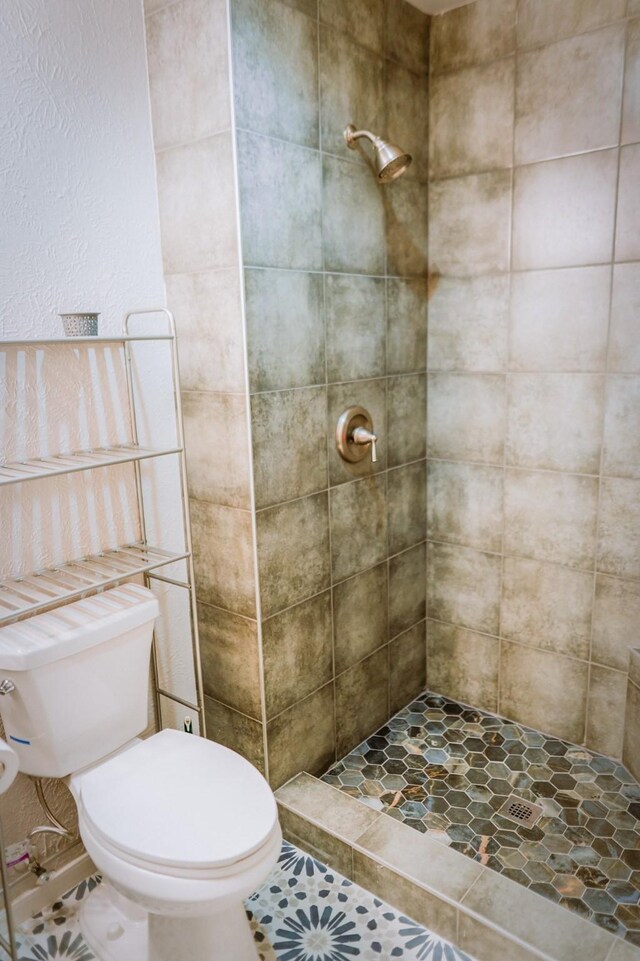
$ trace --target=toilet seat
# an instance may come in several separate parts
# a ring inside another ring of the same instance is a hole
[[[100,846],[116,857],[152,872],[194,879],[227,875],[250,866],[280,831],[275,800],[267,782],[255,768],[238,754],[214,742],[190,734],[166,729],[118,754],[82,775],[79,785],[78,805],[81,822]]]

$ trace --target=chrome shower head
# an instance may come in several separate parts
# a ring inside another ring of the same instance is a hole
[[[353,124],[349,124],[345,129],[344,134],[345,142],[350,149],[356,149],[356,141],[363,137],[371,141],[374,147],[373,166],[379,182],[386,183],[396,179],[403,174],[412,161],[412,157],[399,147],[383,140],[368,130],[357,130]]]

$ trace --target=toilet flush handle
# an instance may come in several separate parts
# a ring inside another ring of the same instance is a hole
[[[15,691],[15,684],[9,679],[3,679],[0,683],[0,695],[4,696],[9,694]]]

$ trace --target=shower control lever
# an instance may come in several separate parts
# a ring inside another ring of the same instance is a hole
[[[378,437],[374,431],[371,415],[364,407],[353,406],[348,408],[343,412],[338,420],[336,431],[336,442],[337,450],[345,461],[352,463],[356,463],[364,459],[370,450],[372,463],[377,463],[377,445]]]
[[[361,445],[371,444],[371,459],[372,463],[377,463],[377,452],[376,448],[377,438],[376,434],[363,427],[358,427],[353,430],[352,437],[353,443]]]

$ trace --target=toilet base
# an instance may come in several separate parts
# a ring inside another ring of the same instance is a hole
[[[203,917],[172,918],[149,914],[149,961],[235,961],[259,961],[259,957],[244,907],[241,902],[238,906],[230,908],[221,913]]]
[[[105,879],[89,895],[83,902],[79,915],[80,928],[85,941],[99,961],[148,961],[148,913],[119,894]]]
[[[149,914],[114,890],[107,882],[103,881],[84,902],[79,915],[81,931],[86,942],[99,961],[232,961],[259,961],[259,956],[245,911],[242,903],[221,913],[199,917],[165,917]]]

